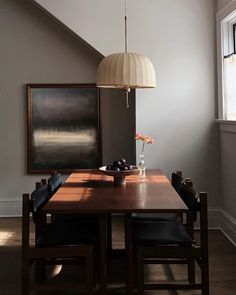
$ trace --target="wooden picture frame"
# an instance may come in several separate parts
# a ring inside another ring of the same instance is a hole
[[[101,166],[100,130],[99,117],[100,110],[99,105],[100,96],[99,89],[95,84],[27,84],[28,125],[27,139],[28,145],[28,174],[47,174],[55,171],[63,173],[69,173],[84,169],[95,169]]]

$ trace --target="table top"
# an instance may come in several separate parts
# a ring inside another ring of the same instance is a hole
[[[153,170],[147,169],[145,179],[140,179],[138,175],[126,176],[126,185],[122,186],[114,186],[113,177],[105,175],[98,170],[86,172],[72,173],[63,185],[52,197],[42,210],[47,213],[118,213],[147,212],[187,212],[187,207],[172,186],[167,178],[160,169]]]

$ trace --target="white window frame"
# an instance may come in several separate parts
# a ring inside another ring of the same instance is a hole
[[[219,122],[223,121],[224,123],[229,122],[235,123],[236,121],[230,121],[226,119],[226,104],[224,92],[224,85],[223,81],[224,75],[224,57],[234,52],[233,35],[233,24],[236,23],[236,0],[232,0],[227,6],[217,13],[217,59],[218,65],[217,63],[218,69],[218,120]]]

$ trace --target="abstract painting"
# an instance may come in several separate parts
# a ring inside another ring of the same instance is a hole
[[[49,173],[55,171],[67,173],[82,169],[94,169],[100,167],[101,157],[99,134],[99,91],[95,84],[77,84],[73,85],[43,84],[32,84],[27,85],[28,115],[28,173]]]

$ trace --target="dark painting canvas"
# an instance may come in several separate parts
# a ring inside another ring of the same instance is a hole
[[[99,103],[98,90],[95,85],[83,85],[65,86],[46,85],[39,87],[32,85],[28,85],[28,123],[29,163],[28,167],[29,172],[42,172],[59,171],[70,172],[79,169],[90,169],[97,168],[100,163],[99,138]]]

